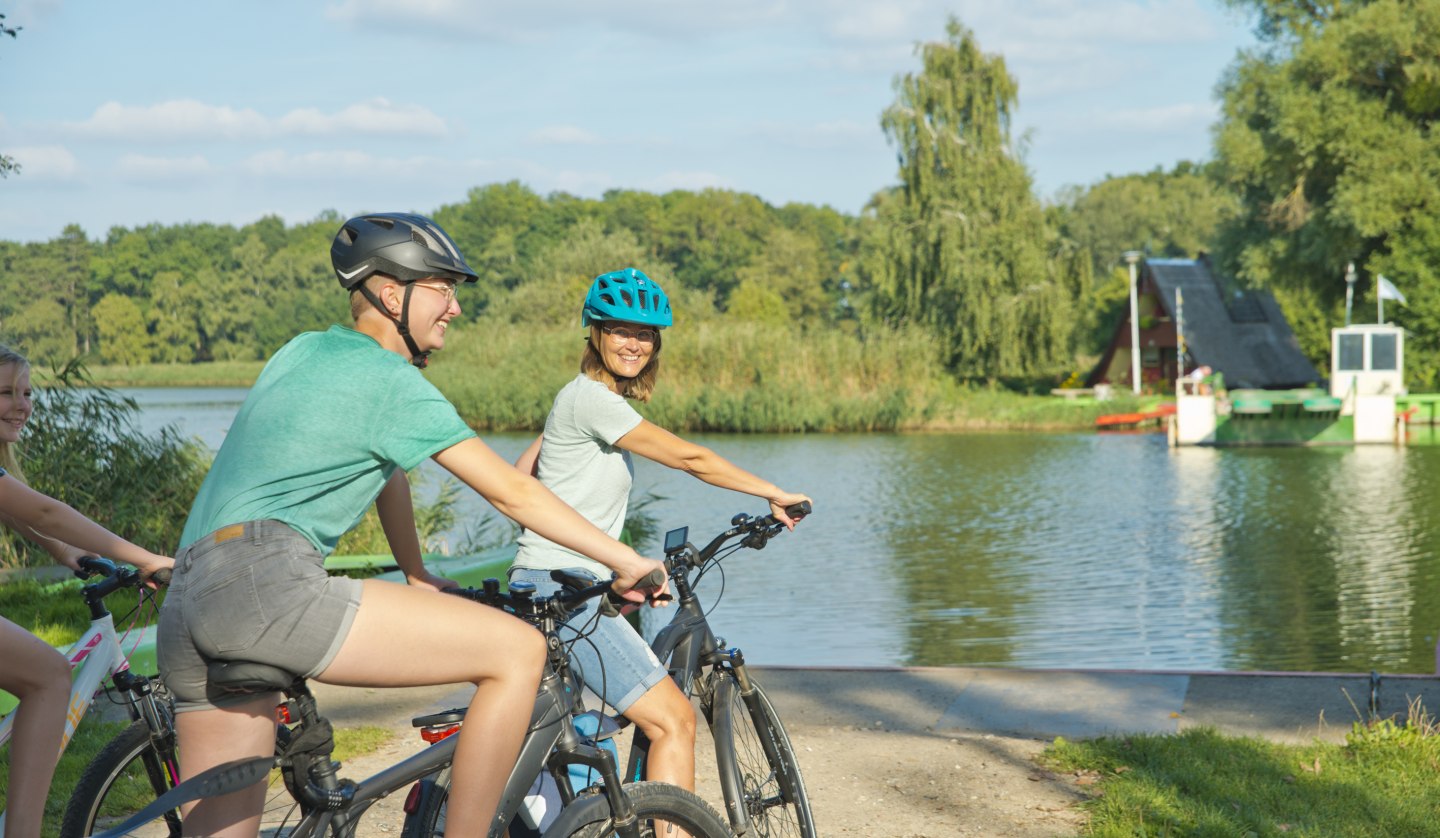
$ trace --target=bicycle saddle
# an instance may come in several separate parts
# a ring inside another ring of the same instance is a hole
[[[271,665],[247,661],[211,661],[208,666],[208,680],[211,685],[227,692],[243,694],[271,692],[288,690],[301,676]]]

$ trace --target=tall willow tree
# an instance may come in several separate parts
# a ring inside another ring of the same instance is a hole
[[[895,79],[896,101],[882,114],[881,125],[898,154],[900,187],[874,204],[881,231],[880,254],[872,268],[878,313],[889,321],[923,323],[942,339],[948,366],[961,377],[1027,377],[1054,372],[1069,361],[1073,328],[1074,291],[1053,275],[1061,270],[1047,260],[1045,217],[1009,134],[1018,88],[1000,56],[984,55],[971,32],[952,17],[947,26],[947,41],[920,45],[921,71]]]

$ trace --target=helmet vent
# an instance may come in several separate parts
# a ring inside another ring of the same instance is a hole
[[[377,216],[365,219],[388,230],[394,228],[395,224],[392,219],[381,216]]]
[[[353,245],[358,235],[354,229],[347,225],[345,225],[337,236],[346,246]]]

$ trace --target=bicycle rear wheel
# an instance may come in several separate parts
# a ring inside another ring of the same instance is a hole
[[[793,748],[778,716],[759,684],[751,681],[754,691],[749,698],[742,695],[738,679],[732,670],[717,670],[708,714],[715,741],[716,758],[732,826],[739,832],[745,824],[749,824],[748,834],[785,837],[816,838],[817,834],[808,796]]]
[[[136,720],[103,748],[85,769],[67,804],[60,832],[60,838],[82,838],[117,825],[174,786],[178,769],[174,754],[162,755],[155,750],[146,722]],[[178,812],[172,812],[132,834],[146,838],[153,836],[181,836]]]
[[[179,768],[175,749],[164,755],[156,750],[144,721],[136,720],[103,748],[85,769],[67,803],[58,838],[82,838],[116,827],[175,786]],[[298,807],[272,772],[272,793],[268,793],[262,823],[263,833],[271,838],[284,838],[299,820]],[[181,820],[177,810],[125,834],[139,838],[180,838]],[[277,755],[288,745],[290,730],[278,726],[276,748]]]
[[[652,782],[625,783],[623,789],[640,819],[642,838],[664,837],[655,830],[655,821],[672,824],[695,838],[730,838],[732,832],[719,814],[693,793],[669,784]],[[562,810],[560,816],[545,834],[546,838],[607,838],[616,834],[608,800],[603,794],[584,797]]]

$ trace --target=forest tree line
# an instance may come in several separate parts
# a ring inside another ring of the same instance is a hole
[[[1045,386],[1088,371],[1125,308],[1128,284],[1120,253],[1134,249],[1156,256],[1211,254],[1220,270],[1244,286],[1269,289],[1279,298],[1307,355],[1325,370],[1329,328],[1343,320],[1346,263],[1359,270],[1358,303],[1373,302],[1375,276],[1382,273],[1403,290],[1409,302],[1386,313],[1413,333],[1406,354],[1411,389],[1440,388],[1440,222],[1440,147],[1430,124],[1440,113],[1440,0],[1385,0],[1296,4],[1279,0],[1227,0],[1254,16],[1261,46],[1238,56],[1217,86],[1222,111],[1211,162],[1115,176],[1041,200],[1010,131],[1020,92],[1001,55],[985,52],[972,32],[952,18],[942,40],[918,45],[916,70],[896,77],[894,102],[879,118],[897,157],[897,183],[880,188],[859,215],[801,203],[775,206],[751,194],[722,190],[653,193],[619,190],[594,198],[537,193],[517,181],[476,186],[461,203],[423,209],[451,233],[482,280],[463,292],[461,330],[500,324],[551,329],[578,327],[579,299],[593,274],[632,264],[660,280],[675,300],[678,326],[707,322],[747,324],[811,333],[830,329],[864,342],[918,329],[931,335],[937,363],[958,379]],[[45,365],[82,355],[102,363],[193,362],[265,358],[297,332],[347,320],[347,303],[329,268],[328,244],[343,218],[329,210],[294,226],[270,216],[246,225],[185,224],[114,228],[95,240],[74,225],[44,243],[0,242],[0,336]]]

